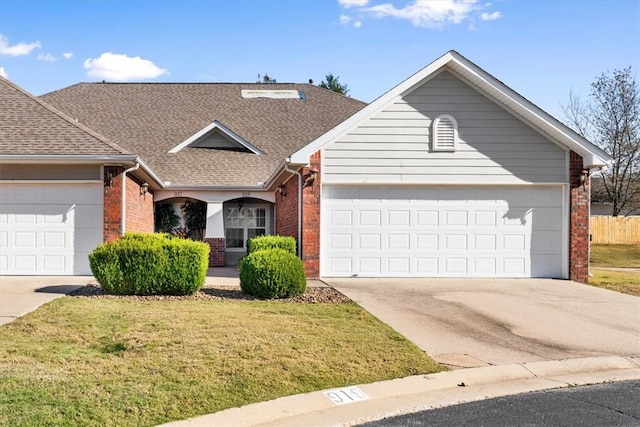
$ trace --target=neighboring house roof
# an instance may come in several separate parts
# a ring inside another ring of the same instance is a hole
[[[434,77],[444,70],[448,70],[475,89],[551,140],[564,146],[580,154],[584,160],[584,167],[599,167],[606,166],[611,160],[610,156],[593,144],[582,137],[470,61],[458,53],[452,50],[425,67],[378,98],[366,107],[333,129],[315,140],[292,155],[290,161],[294,164],[306,164],[309,160],[309,156],[326,145],[332,142],[384,107],[398,97],[404,96]]]
[[[310,84],[177,83],[82,83],[41,96],[43,100],[56,106],[89,127],[144,159],[149,166],[168,186],[178,187],[259,186],[269,178],[289,155],[305,146],[363,108],[365,103]],[[231,138],[230,145],[240,149],[215,149],[220,138]],[[218,132],[209,143],[199,144],[199,140],[209,131]]]
[[[75,122],[72,118],[23,90],[5,78],[0,77],[0,145],[0,156],[113,156],[128,155],[127,151],[83,125]]]

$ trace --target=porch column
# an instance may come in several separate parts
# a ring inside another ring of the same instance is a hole
[[[204,241],[209,244],[210,248],[209,263],[209,267],[219,267],[224,266],[225,244],[224,224],[223,215],[223,202],[207,202],[207,217]]]

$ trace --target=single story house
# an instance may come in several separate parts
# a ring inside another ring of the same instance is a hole
[[[197,200],[207,203],[205,239],[211,247],[210,266],[233,264],[245,253],[246,240],[254,235],[271,233],[294,236],[309,277],[548,277],[588,280],[589,229],[589,169],[607,166],[609,156],[455,51],[450,51],[367,105],[310,84],[138,83],[83,83],[34,98],[3,80],[3,85],[21,93],[13,103],[24,104],[27,111],[2,106],[0,145],[0,191],[10,195],[10,207],[0,209],[2,274],[49,274],[46,259],[59,253],[47,244],[56,220],[74,222],[75,232],[69,235],[72,260],[58,274],[88,274],[85,258],[92,245],[118,237],[123,231],[152,231],[153,203]],[[23,218],[42,222],[27,242],[43,260],[22,264]],[[71,196],[90,187],[91,214],[79,200],[53,195],[69,187]],[[46,111],[50,116],[28,118],[35,106]],[[80,238],[91,219],[91,239]],[[4,134],[15,127],[16,135]]]

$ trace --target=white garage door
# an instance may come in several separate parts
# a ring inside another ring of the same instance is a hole
[[[103,241],[103,215],[102,186],[98,184],[0,184],[0,273],[8,275],[91,275],[87,254]]]
[[[323,190],[321,252],[321,275],[327,277],[359,276],[364,277],[564,277],[563,248],[564,242],[563,187],[453,188],[334,187],[326,186]]]

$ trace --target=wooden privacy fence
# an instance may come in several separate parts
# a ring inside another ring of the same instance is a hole
[[[640,216],[619,217],[605,216],[590,216],[590,232],[592,236],[592,243],[613,244],[640,244]]]

